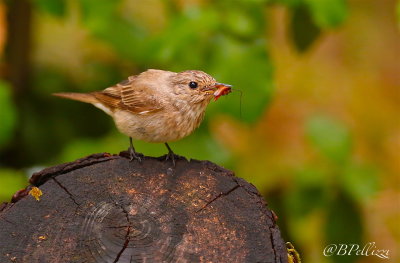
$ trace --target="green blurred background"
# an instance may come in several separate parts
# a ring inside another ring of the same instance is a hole
[[[291,241],[301,254],[305,262],[382,262],[376,257],[323,257],[322,250],[329,243],[375,243],[379,249],[390,249],[390,262],[400,262],[399,246],[400,234],[400,159],[400,90],[400,4],[393,0],[229,0],[145,0],[10,0],[0,2],[0,201],[9,201],[12,194],[27,185],[27,179],[33,171],[98,152],[116,153],[128,148],[128,139],[117,132],[110,118],[90,105],[52,97],[50,93],[63,91],[86,92],[102,89],[149,68],[177,71],[196,69],[208,72],[219,81],[229,83],[243,92],[241,115],[239,93],[235,92],[210,105],[204,122],[194,134],[171,145],[176,153],[191,158],[210,160],[235,171],[237,175],[253,183],[262,193],[279,218],[278,222],[286,241]],[[158,156],[166,153],[165,146],[136,141],[136,150],[147,155]]]

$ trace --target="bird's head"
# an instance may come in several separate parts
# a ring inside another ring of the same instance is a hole
[[[172,85],[173,93],[181,98],[194,103],[199,103],[204,102],[208,103],[212,99],[217,100],[218,98],[231,92],[231,85],[220,83],[216,81],[213,77],[206,73],[202,71],[194,70],[190,70],[186,71],[180,72],[171,76],[171,81]]]

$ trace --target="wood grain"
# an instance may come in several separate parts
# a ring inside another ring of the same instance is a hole
[[[130,162],[126,157],[126,152],[119,155],[97,154],[69,163],[49,168],[33,175],[30,181],[32,185],[37,186],[44,192],[39,202],[26,193],[30,187],[14,196],[14,202],[0,206],[0,262],[219,262],[287,262],[286,249],[273,215],[254,186],[235,176],[232,172],[207,161],[178,159],[175,168],[171,163],[160,158],[145,157],[141,164],[136,161]]]

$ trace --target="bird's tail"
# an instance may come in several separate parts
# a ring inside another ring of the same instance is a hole
[[[83,102],[88,103],[94,104],[99,102],[92,93],[75,93],[63,92],[61,93],[53,93],[52,95],[59,97],[65,98],[69,99]]]

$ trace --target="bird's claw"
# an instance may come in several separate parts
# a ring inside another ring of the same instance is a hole
[[[130,162],[134,161],[132,160],[136,160],[140,163],[142,163],[142,159],[138,156],[132,147],[130,147],[129,150],[130,158]]]
[[[174,167],[176,166],[175,159],[175,154],[173,152],[169,152],[166,156],[165,161],[169,161],[167,160],[171,159]]]
[[[136,160],[140,163],[142,163],[142,159],[141,158],[137,156],[132,156],[131,154],[130,161],[131,162],[135,160]]]

